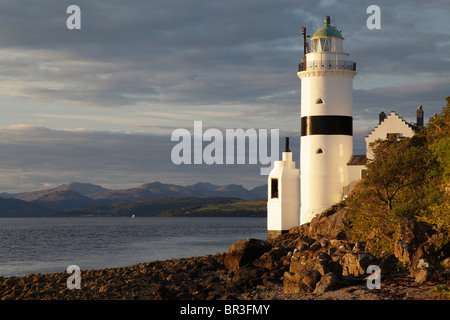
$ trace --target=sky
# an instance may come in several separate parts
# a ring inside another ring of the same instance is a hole
[[[395,111],[407,121],[414,122],[417,106],[422,104],[426,119],[442,111],[445,97],[450,95],[450,2],[446,0],[361,1],[357,0],[276,0],[148,0],[142,1],[88,0],[2,0],[0,8],[0,192],[22,192],[53,187],[74,181],[92,183],[115,189],[134,187],[153,181],[186,185],[201,181],[220,185],[234,183],[250,188],[265,184],[268,176],[260,175],[261,164],[227,165],[188,164],[174,165],[170,154],[177,142],[171,140],[171,133],[179,127],[194,132],[194,121],[202,121],[203,129],[278,129],[281,137],[290,136],[294,160],[298,158],[300,122],[300,80],[296,73],[303,51],[302,26],[306,26],[309,35],[322,26],[326,15],[344,36],[344,49],[357,64],[357,75],[353,80],[354,120],[354,153],[365,153],[364,137],[378,124],[378,113]],[[66,25],[68,5],[79,5],[81,12],[81,30],[69,30]],[[367,29],[366,21],[371,15],[365,11],[373,3],[381,8],[381,29]]]

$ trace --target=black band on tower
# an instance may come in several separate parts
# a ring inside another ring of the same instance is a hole
[[[307,116],[301,118],[301,136],[316,135],[347,135],[352,136],[352,116]]]

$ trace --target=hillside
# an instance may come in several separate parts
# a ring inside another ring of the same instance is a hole
[[[34,200],[32,202],[43,206],[48,208],[54,211],[60,211],[72,208],[94,204],[96,201],[85,196],[84,196],[78,192],[70,190],[57,190],[45,194]]]
[[[182,208],[170,209],[163,212],[158,216],[169,217],[178,217],[182,216],[197,217],[267,217],[267,202],[264,200],[240,200],[238,201],[231,201],[226,203],[208,204],[201,206],[193,206]]]
[[[25,193],[13,194],[3,192],[0,196],[4,198],[13,198],[26,201],[38,203],[54,210],[66,210],[88,205],[101,204],[110,204],[121,201],[133,201],[150,200],[166,198],[175,198],[198,197],[206,196],[209,197],[226,197],[237,198],[245,200],[265,199],[267,195],[267,187],[263,186],[257,187],[249,190],[240,185],[232,184],[219,186],[208,183],[200,182],[192,185],[184,186],[172,184],[168,184],[157,182],[147,183],[133,188],[114,190],[108,189],[101,186],[88,183],[82,183],[74,182],[61,185],[55,188],[39,190]]]
[[[40,205],[17,199],[6,199],[0,198],[0,217],[4,218],[7,217],[41,217],[46,216],[51,213],[51,210],[47,208]]]
[[[247,200],[251,200],[264,198],[267,196],[257,188],[249,190],[240,185],[229,185],[219,186],[208,183],[198,183],[187,186],[183,186],[171,184],[166,184],[159,182],[152,182],[133,188],[118,190],[111,190],[104,192],[99,192],[88,195],[91,199],[113,202],[122,200],[131,201],[150,200],[154,199],[173,197],[198,197],[202,196],[217,197],[233,197]]]
[[[131,215],[132,210],[144,216],[156,216],[169,209],[179,210],[183,207],[192,206],[200,207],[209,204],[216,204],[227,201],[267,199],[267,186],[261,186],[249,190],[240,185],[232,184],[219,186],[209,183],[201,182],[191,185],[185,186],[155,182],[143,184],[134,188],[111,190],[98,185],[87,183],[72,182],[53,188],[17,194],[2,193],[3,200],[19,200],[17,201],[3,201],[4,207],[0,205],[0,211],[9,216],[45,216],[52,212],[58,215],[89,215],[110,216]],[[255,214],[253,208],[248,212],[242,211],[244,215]],[[208,213],[204,211],[197,214],[208,215],[215,215],[212,211]],[[224,213],[222,208],[212,208],[208,209]],[[174,210],[170,215],[181,215],[184,214]],[[26,208],[30,208],[30,212],[26,213]],[[26,202],[28,207],[20,200]],[[264,214],[260,210],[258,214]],[[234,214],[238,215],[237,210]]]
[[[59,192],[73,191],[85,196],[94,193],[100,193],[105,192],[110,190],[100,186],[88,183],[71,182],[71,183],[61,185],[55,188],[39,190],[30,192],[15,194],[9,194],[11,197],[22,200],[27,201],[34,201],[40,198],[44,197],[50,193]],[[4,194],[7,195],[7,193]],[[61,200],[61,198],[58,199]]]
[[[232,203],[240,201],[236,198],[218,197],[189,197],[185,198],[167,198],[152,200],[144,200],[136,202],[124,201],[117,202],[109,205],[92,205],[56,213],[52,214],[52,216],[130,216],[134,214],[138,217],[148,217],[159,216],[169,210],[179,210],[179,212],[185,212],[194,208],[198,209],[208,205],[215,206],[222,204]]]

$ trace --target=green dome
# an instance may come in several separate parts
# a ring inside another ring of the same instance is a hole
[[[325,19],[325,21],[324,26],[317,30],[314,34],[312,38],[319,37],[336,37],[343,38],[340,32],[334,27],[330,25],[330,18],[328,15]]]

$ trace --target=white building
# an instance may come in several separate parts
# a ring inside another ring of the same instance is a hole
[[[411,124],[402,119],[398,114],[393,111],[388,115],[383,112],[380,113],[379,118],[379,124],[365,137],[366,145],[366,154],[368,159],[373,159],[373,154],[370,145],[372,143],[379,139],[388,139],[391,135],[397,138],[408,137],[412,137],[417,129],[419,127],[423,127],[423,117],[424,115],[422,106],[420,105],[417,110],[417,124]]]
[[[268,196],[267,213],[269,238],[273,236],[287,231],[291,228],[311,221],[315,216],[331,206],[341,201],[344,197],[363,176],[367,159],[365,155],[353,155],[353,104],[352,95],[353,79],[356,74],[356,63],[349,60],[349,54],[344,52],[342,35],[330,22],[330,18],[326,17],[324,26],[316,31],[311,38],[311,52],[307,53],[306,33],[303,29],[305,40],[305,54],[299,67],[298,75],[301,80],[301,133],[300,170],[296,169],[288,145],[283,155],[283,160],[275,162],[274,167],[268,178]],[[390,134],[406,137],[412,136],[415,129],[393,112],[388,116],[380,114],[380,123],[366,138],[367,145],[379,138],[384,139]],[[420,105],[417,125],[423,125],[423,111]],[[370,160],[371,152],[367,146],[367,154]]]
[[[316,31],[311,38],[311,52],[306,54],[297,76],[301,79],[301,139],[300,162],[300,201],[301,205],[300,216],[300,224],[310,222],[312,218],[342,199],[343,187],[349,184],[347,166],[351,158],[353,149],[352,125],[353,105],[352,95],[353,79],[356,74],[356,63],[349,60],[349,54],[344,52],[342,35],[335,27],[330,24],[330,18],[326,17],[324,26]]]
[[[292,161],[292,153],[289,148],[289,138],[286,138],[286,146],[282,156],[282,161],[275,161],[274,166],[269,175],[268,182],[268,201],[267,205],[268,215],[268,225],[267,223],[268,237],[270,238],[288,230],[300,224],[299,207],[299,169],[295,169],[295,161]]]

